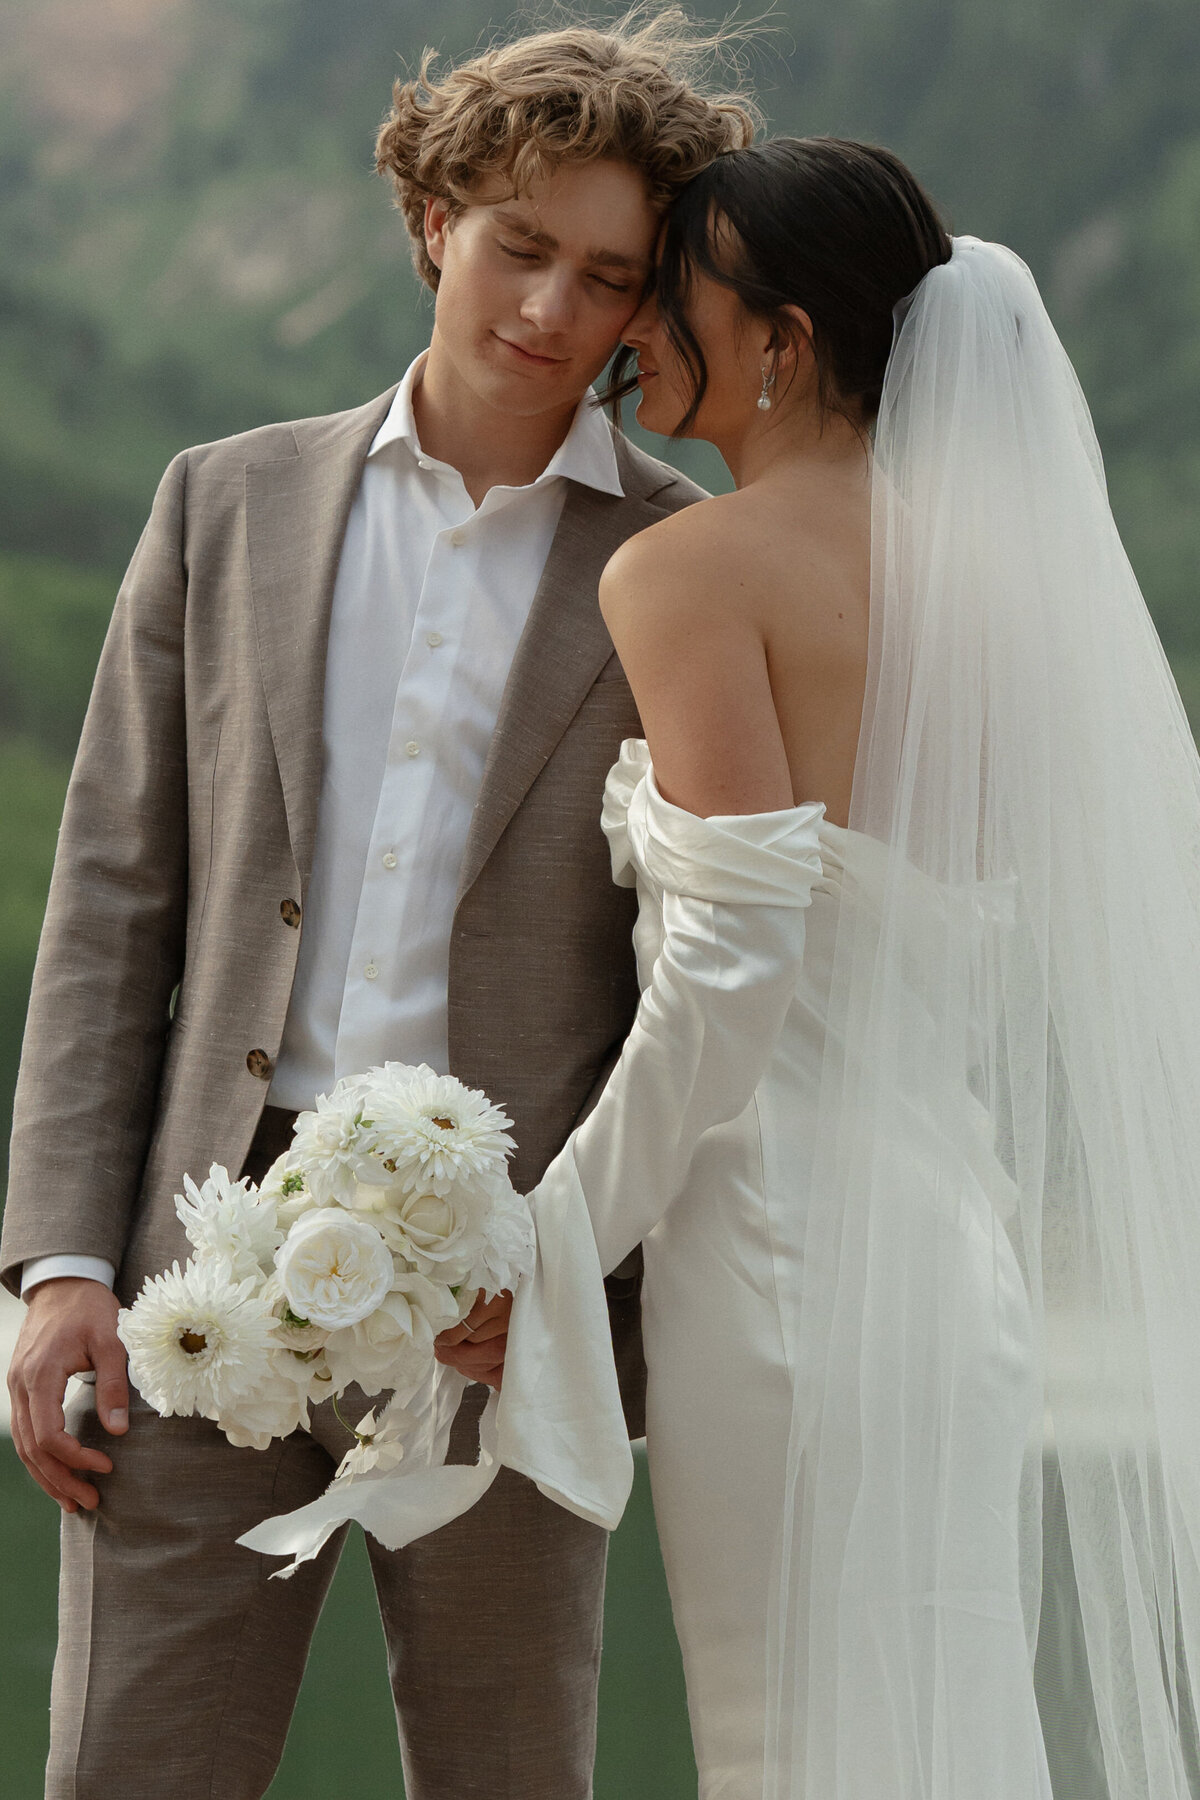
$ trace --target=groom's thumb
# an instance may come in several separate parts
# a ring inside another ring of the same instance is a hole
[[[125,1353],[119,1339],[96,1350],[94,1357],[94,1366],[96,1374],[96,1403],[101,1422],[111,1434],[122,1434],[128,1429],[128,1383]]]

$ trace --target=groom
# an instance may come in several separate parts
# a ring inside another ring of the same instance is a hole
[[[64,1511],[60,1624],[47,1795],[84,1800],[261,1796],[275,1773],[334,1554],[282,1582],[234,1540],[262,1517],[301,1506],[325,1488],[348,1439],[322,1406],[311,1427],[262,1453],[235,1449],[205,1420],[157,1418],[128,1389],[115,1319],[145,1278],[187,1253],[172,1195],[213,1161],[260,1174],[287,1139],[292,1117],[338,1076],[390,1058],[447,1069],[504,1105],[515,1120],[514,1184],[529,1188],[602,1086],[636,1007],[631,894],[611,884],[598,812],[605,773],[639,720],[596,604],[597,577],[616,545],[700,491],[626,444],[586,398],[644,291],[662,207],[680,182],[747,133],[743,112],[705,98],[670,71],[671,43],[654,24],[639,30],[563,30],[492,51],[440,79],[400,85],[378,143],[437,304],[432,342],[396,389],[347,414],[267,427],[180,455],[166,472],[114,612],[71,784],[32,995],[17,1101],[1,1263],[29,1305],[10,1375],[17,1452]],[[506,1470],[482,1502],[456,1523],[399,1553],[368,1542],[384,1622],[409,1800],[574,1800],[590,1793],[606,1537]],[[631,1411],[637,1404],[636,1274],[613,1303]],[[452,1453],[469,1461],[480,1387],[460,1416]],[[62,1417],[67,1375],[91,1370],[96,1385]],[[482,1330],[475,1374],[495,1359]]]

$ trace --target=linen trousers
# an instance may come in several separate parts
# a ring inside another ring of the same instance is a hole
[[[159,1417],[132,1392],[129,1433],[113,1440],[100,1427],[89,1388],[68,1409],[68,1429],[113,1457],[112,1474],[96,1478],[100,1507],[63,1516],[58,1649],[54,1669],[46,1800],[259,1800],[279,1764],[314,1630],[345,1533],[286,1581],[269,1579],[278,1562],[237,1546],[236,1537],[266,1516],[302,1506],[324,1490],[351,1439],[327,1404],[315,1410],[311,1427],[261,1452],[233,1448],[211,1421]],[[588,1800],[592,1789],[607,1533],[549,1501],[525,1478],[504,1468],[483,1498],[465,1515],[399,1552],[366,1537],[383,1626],[408,1800]],[[243,1172],[259,1177],[289,1139],[292,1115],[268,1108]],[[450,1461],[473,1462],[485,1388],[469,1389],[452,1434]],[[351,1389],[341,1410],[356,1421],[371,1400]],[[349,1784],[337,1800],[355,1800]]]

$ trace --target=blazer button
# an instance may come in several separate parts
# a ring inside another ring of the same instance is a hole
[[[257,1078],[264,1080],[269,1079],[273,1067],[270,1057],[262,1048],[251,1049],[246,1058],[246,1065],[250,1073]]]
[[[284,923],[290,927],[298,928],[301,921],[301,909],[299,903],[288,897],[280,903],[280,913]]]

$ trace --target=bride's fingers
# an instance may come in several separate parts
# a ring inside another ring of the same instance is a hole
[[[456,1369],[473,1380],[485,1380],[502,1367],[507,1343],[506,1334],[494,1338],[483,1344],[473,1344],[469,1342],[453,1345],[438,1344],[435,1348],[435,1355],[438,1361]]]
[[[463,1321],[438,1335],[436,1342],[439,1347],[452,1347],[467,1343],[483,1343],[507,1332],[512,1303],[512,1294],[507,1290],[487,1301],[480,1294]]]

